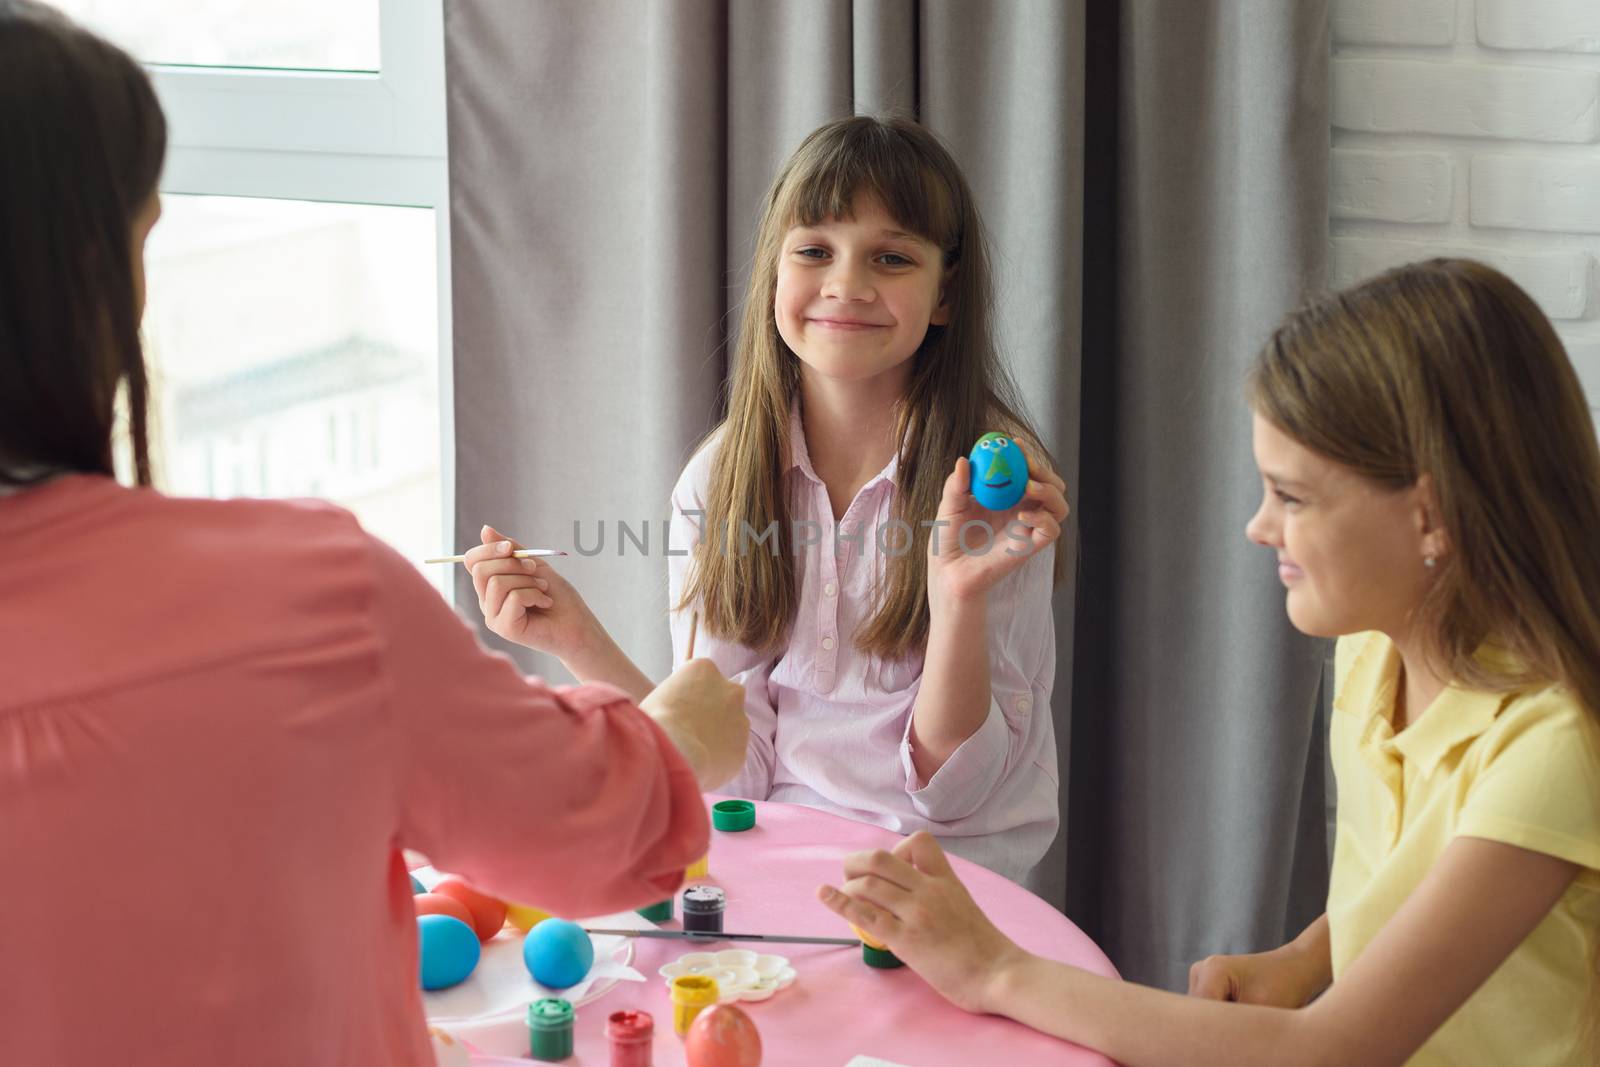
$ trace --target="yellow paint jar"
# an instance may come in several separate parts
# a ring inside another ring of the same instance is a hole
[[[685,1035],[696,1017],[702,1010],[716,1004],[719,998],[719,991],[715,979],[702,975],[682,975],[673,979],[670,992],[673,1007],[674,1029],[680,1038]]]

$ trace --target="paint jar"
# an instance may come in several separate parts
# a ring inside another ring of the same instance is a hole
[[[697,1015],[704,1009],[716,1004],[719,998],[719,991],[715,979],[702,975],[682,975],[673,979],[670,987],[673,1006],[674,1029],[679,1038],[684,1036]]]
[[[694,885],[684,890],[682,897],[682,925],[685,932],[714,935],[722,933],[726,902],[725,891],[719,887],[710,885]]]
[[[542,1061],[558,1061],[571,1057],[574,1049],[573,1031],[575,1016],[573,1005],[564,998],[541,998],[528,1006],[527,1021],[530,1037],[530,1057]]]
[[[904,963],[883,944],[852,923],[851,930],[862,943],[863,959],[868,966],[880,969],[891,969],[903,967]]]
[[[709,877],[709,853],[688,866],[685,873],[685,880],[691,882]]]
[[[610,1067],[652,1067],[653,1018],[647,1011],[617,1011],[608,1017],[606,1032],[610,1049]]]
[[[903,967],[905,963],[886,948],[876,948],[864,942],[862,946],[863,954],[863,960],[867,966],[879,969],[893,969]]]

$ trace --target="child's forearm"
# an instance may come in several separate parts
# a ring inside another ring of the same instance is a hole
[[[1290,943],[1284,946],[1284,950],[1294,953],[1301,960],[1310,992],[1308,999],[1327,989],[1332,983],[1331,949],[1327,914],[1323,913]]]
[[[987,625],[987,596],[981,595],[965,601],[943,601],[931,603],[930,629],[922,678],[912,717],[911,743],[913,763],[922,781],[926,782],[983,723],[991,704]]]
[[[1098,1050],[1128,1067],[1181,1063],[1195,1067],[1288,1067],[1323,1064],[1332,1050],[1311,1029],[1312,1019],[1306,1012],[1188,997],[1091,974],[1078,968],[1021,952],[996,969],[983,1006],[1046,1033]]]
[[[637,704],[655,687],[655,682],[641,671],[604,630],[598,628],[592,639],[562,659],[563,665],[582,683],[600,682],[612,685],[626,692]]]

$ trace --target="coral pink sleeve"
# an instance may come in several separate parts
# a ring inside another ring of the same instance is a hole
[[[440,869],[459,874],[488,892],[567,916],[596,915],[640,906],[671,895],[681,882],[684,868],[708,848],[708,818],[696,779],[665,733],[621,692],[606,686],[551,687],[539,679],[523,677],[507,657],[487,651],[410,564],[374,540],[376,578],[375,621],[385,641],[384,663],[401,755],[399,845],[421,851]]]

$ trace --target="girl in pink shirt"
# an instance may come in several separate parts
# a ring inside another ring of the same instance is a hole
[[[149,488],[145,372],[137,331],[143,300],[142,244],[155,219],[166,127],[147,76],[128,56],[29,0],[0,0],[0,518],[0,1064],[431,1066],[420,1001],[415,925],[401,847],[412,847],[491,892],[568,914],[602,914],[669,896],[709,838],[701,793],[738,771],[747,735],[742,689],[697,660],[641,701],[602,684],[554,689],[487,653],[412,567],[331,505],[171,499]],[[125,397],[136,489],[113,480],[113,426],[118,391]]]
[[[1060,567],[1052,549],[1068,512],[1062,480],[1053,473],[997,358],[990,325],[991,286],[981,221],[969,187],[946,148],[913,121],[853,117],[828,124],[806,138],[780,172],[766,202],[734,360],[728,416],[691,459],[673,492],[669,572],[675,653],[686,649],[691,613],[700,615],[699,648],[744,687],[751,726],[745,767],[730,790],[744,796],[802,803],[906,833],[930,830],[956,852],[1015,879],[1027,880],[1058,830],[1057,772],[1050,704],[1055,662],[1051,596]],[[508,558],[513,544],[487,527],[470,560],[486,617],[496,633],[560,655],[579,677],[605,677],[635,691],[650,684],[607,638],[575,593],[547,564]],[[971,494],[967,453],[987,430],[1015,437],[1028,454],[1032,475],[1020,504],[1003,513],[984,511]]]

